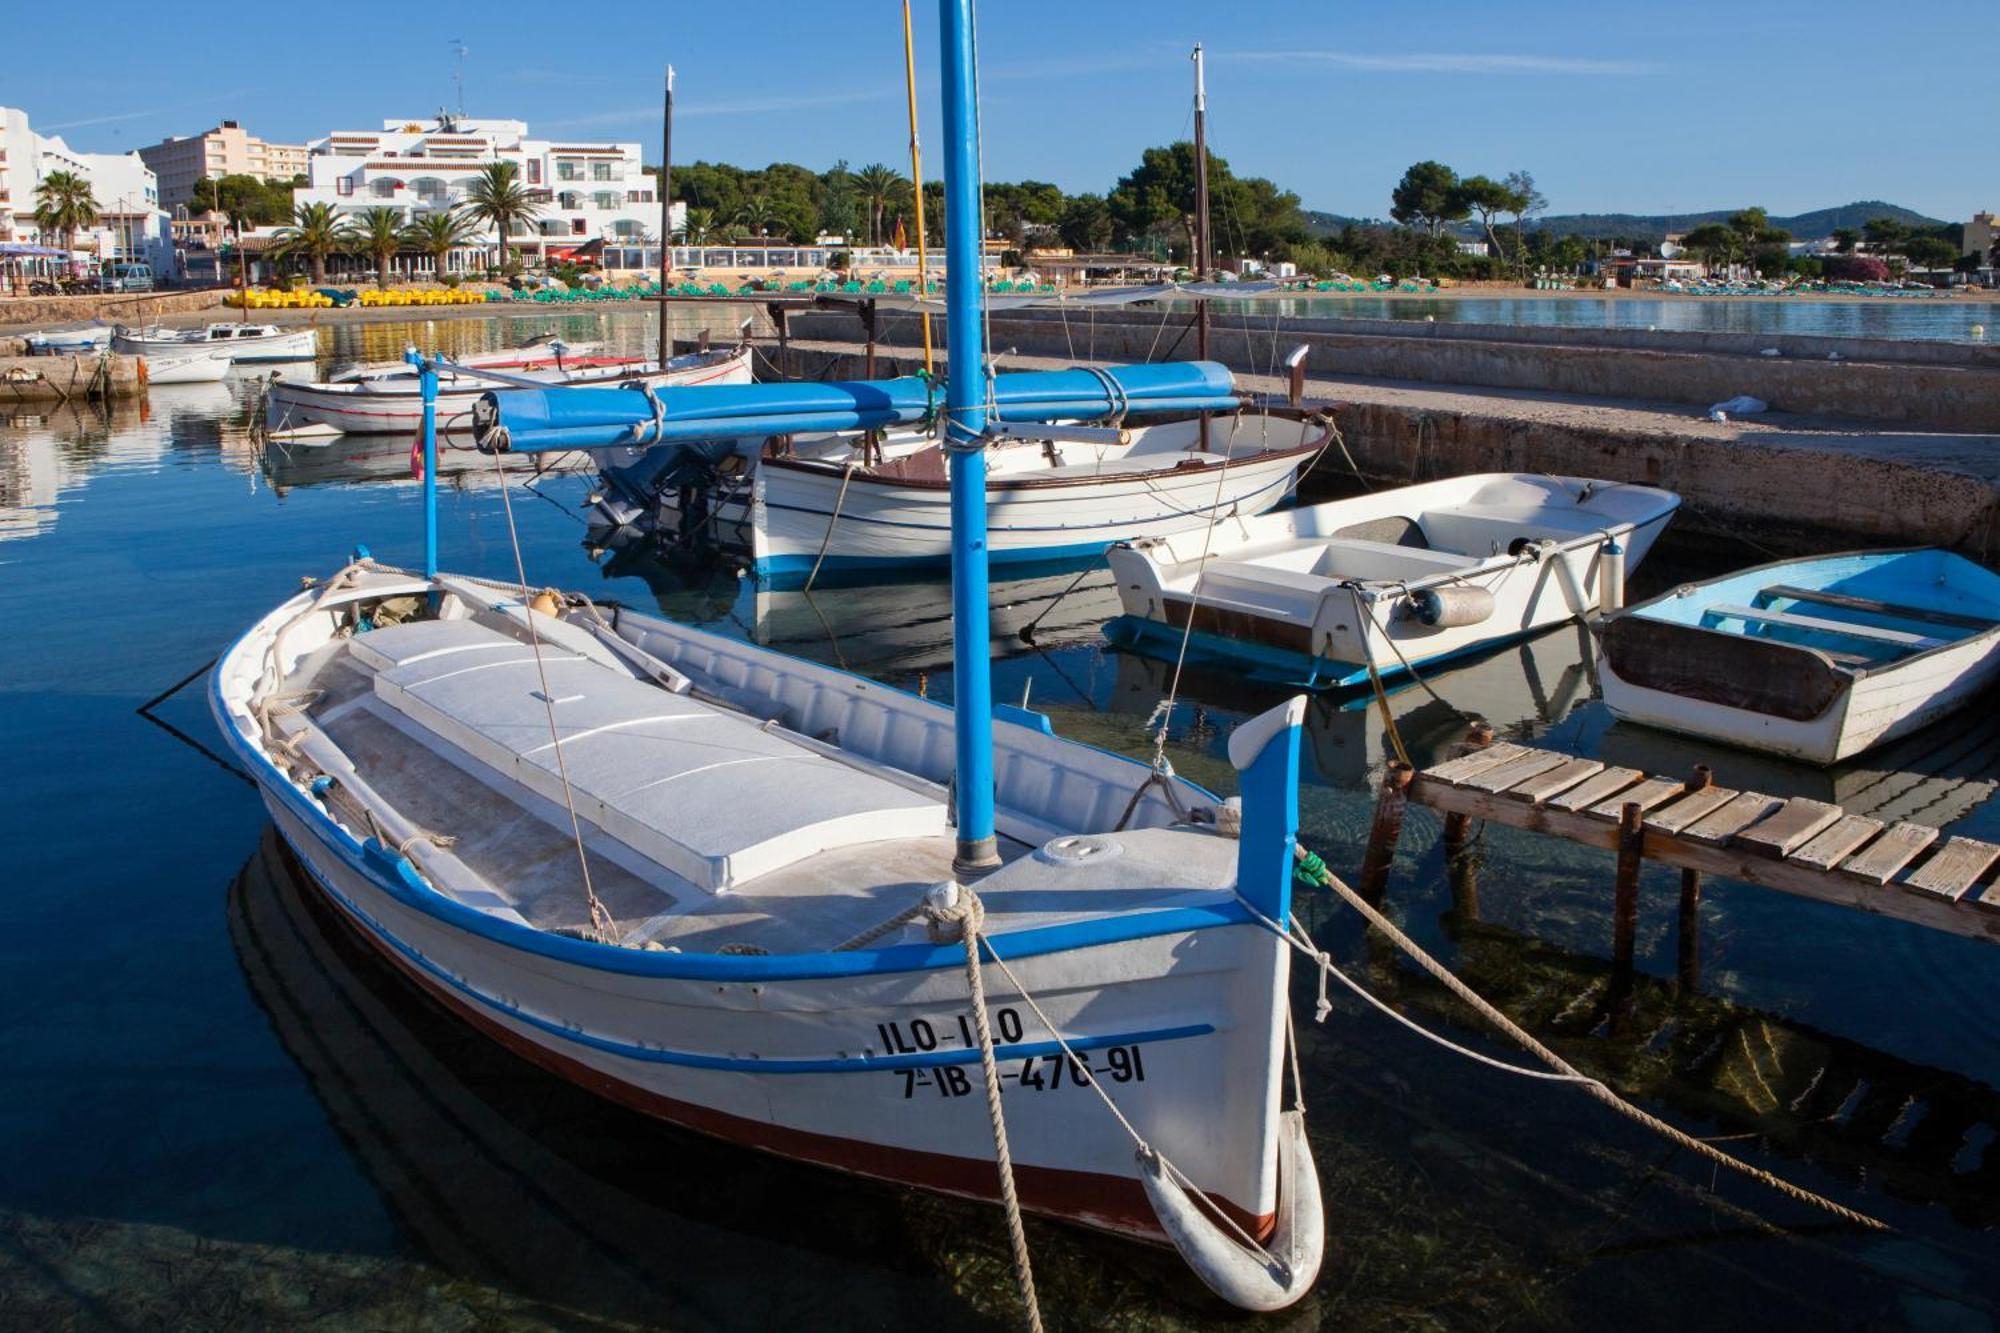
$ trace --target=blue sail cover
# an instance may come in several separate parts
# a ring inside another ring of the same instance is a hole
[[[491,440],[486,422],[505,430],[509,449],[528,452],[756,437],[789,433],[879,429],[921,423],[944,412],[943,394],[937,382],[919,376],[876,381],[687,386],[646,391],[638,386],[497,390],[484,395],[477,416],[482,440]],[[993,419],[1009,423],[1093,420],[1142,413],[1228,412],[1240,406],[1228,368],[1210,361],[997,374],[992,383]]]

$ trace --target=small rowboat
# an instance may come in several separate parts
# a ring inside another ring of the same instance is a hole
[[[1962,706],[2000,676],[2000,576],[1946,550],[1922,549],[1847,554],[1779,562],[1708,582],[1686,585],[1607,619],[1600,630],[1603,658],[1600,673],[1605,703],[1619,718],[1825,765],[1910,733]]]
[[[1125,614],[1106,627],[1113,641],[1139,651],[1220,664],[1268,681],[1311,688],[1349,688],[1481,649],[1621,603],[1624,571],[1637,566],[1678,507],[1678,496],[1656,488],[1577,478],[1494,473],[1438,481],[1257,517],[1239,516],[1172,535],[1162,532],[1115,546],[1107,553]]]

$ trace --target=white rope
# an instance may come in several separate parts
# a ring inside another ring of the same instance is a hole
[[[502,452],[496,449],[492,455],[498,476],[526,626],[528,630],[549,731],[581,873],[583,890],[592,926],[604,940],[614,939],[614,923],[595,892],[554,711],[553,696],[548,683],[539,635],[536,627],[517,528],[511,506],[510,489]]]
[[[1163,1170],[1172,1175],[1192,1197],[1223,1223],[1249,1248],[1282,1269],[1283,1263],[1252,1237],[1171,1160],[1148,1143],[1087,1068],[1047,1014],[994,948],[990,938],[981,938],[985,951],[1057,1044],[1073,1073],[1083,1071],[1083,1082],[1093,1091],[1132,1140],[1141,1155],[1160,1164]]]
[[[1337,894],[1419,966],[1489,1022],[1569,1082],[1609,1108],[1715,1164],[1743,1174],[1792,1199],[1820,1208],[1842,1219],[1871,1230],[1886,1231],[1891,1229],[1879,1220],[1791,1182],[1733,1156],[1637,1107],[1601,1081],[1583,1074],[1475,991],[1408,937],[1376,907],[1322,866],[1317,881]],[[1253,916],[1301,951],[1316,956],[1321,952],[1308,940],[1304,944],[1251,907]],[[1304,848],[1294,848],[1302,860]]]

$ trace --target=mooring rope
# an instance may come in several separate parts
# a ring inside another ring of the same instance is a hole
[[[1740,1173],[1793,1200],[1819,1208],[1856,1225],[1879,1232],[1892,1230],[1886,1223],[1791,1182],[1729,1154],[1681,1130],[1624,1099],[1603,1082],[1578,1070],[1477,993],[1407,936],[1392,921],[1302,847],[1296,847],[1299,875],[1334,892],[1431,976],[1557,1074],[1609,1108],[1715,1164]],[[1330,956],[1320,950],[1294,921],[1299,936],[1249,907],[1261,923],[1313,960],[1324,971],[1333,970]],[[1538,1078],[1550,1077],[1487,1059],[1407,1023],[1431,1040],[1505,1070]]]
[[[980,955],[984,917],[984,904],[970,888],[950,884],[951,896],[942,902],[928,897],[920,910],[931,921],[934,935],[947,939],[954,930],[964,947],[966,976],[970,992],[972,1016],[980,1053],[990,1125],[1015,1274],[1027,1327],[1033,1333],[1042,1333],[1043,1325],[1036,1293],[1021,1207],[1018,1198],[1002,1100],[1002,1089],[986,999]]]

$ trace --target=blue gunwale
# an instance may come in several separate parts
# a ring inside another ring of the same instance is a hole
[[[781,955],[686,954],[636,950],[559,936],[489,916],[432,889],[409,860],[374,839],[357,840],[270,761],[238,728],[221,693],[220,664],[233,658],[254,628],[232,642],[209,677],[209,702],[229,748],[264,790],[276,793],[288,810],[314,832],[322,845],[397,901],[433,919],[506,947],[587,969],[622,975],[731,982],[827,979],[961,968],[965,956],[959,945],[908,944],[873,950]],[[1013,960],[1219,927],[1257,925],[1255,919],[1235,897],[1209,905],[1162,909],[997,934],[990,937]],[[1099,751],[1148,773],[1147,765],[1114,752]],[[839,672],[881,689],[898,689],[850,672]],[[407,947],[384,930],[380,937],[398,949]]]
[[[410,965],[481,1006],[572,1043],[635,1061],[706,1070],[771,1074],[875,1073],[976,1063],[983,1057],[977,1046],[956,1050],[876,1055],[869,1053],[835,1057],[745,1057],[673,1050],[607,1037],[550,1019],[485,992],[405,944],[338,887],[306,858],[302,858],[309,873],[334,902]],[[1065,1042],[1070,1049],[1084,1051],[1213,1035],[1213,1024],[1199,1023],[1095,1036],[1068,1036],[1060,1043],[1054,1040],[996,1044],[995,1056],[1001,1059],[1024,1059],[1059,1055]]]

